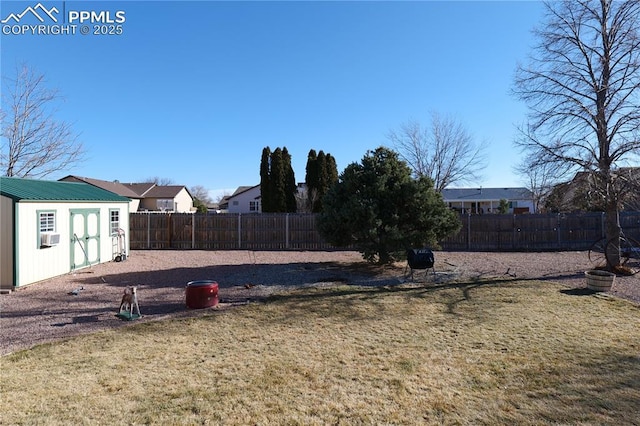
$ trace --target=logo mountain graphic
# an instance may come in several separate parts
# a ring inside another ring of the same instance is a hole
[[[57,23],[57,18],[54,14],[60,13],[59,11],[55,6],[48,10],[42,3],[38,3],[33,7],[29,6],[22,12],[18,14],[13,13],[9,14],[6,18],[0,21],[3,24],[5,24],[12,20],[16,23],[19,23],[22,18],[29,13],[31,14],[43,24],[46,20],[40,15],[43,14],[49,17],[53,22]]]

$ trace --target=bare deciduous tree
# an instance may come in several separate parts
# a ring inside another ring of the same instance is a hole
[[[169,186],[174,185],[174,180],[170,178],[166,178],[155,176],[154,177],[150,177],[145,179],[144,182],[150,183],[154,183],[159,186]]]
[[[208,205],[212,203],[212,198],[210,197],[208,189],[201,185],[197,185],[189,188],[189,191],[193,197],[197,199],[204,204]]]
[[[436,191],[440,192],[447,187],[455,183],[462,183],[471,182],[478,179],[481,171],[485,166],[485,144],[476,144],[467,129],[459,122],[448,116],[444,117],[432,112],[430,126],[425,127],[415,120],[411,120],[388,132],[387,137],[401,157],[411,168],[415,177],[429,177],[433,180]]]
[[[514,92],[529,108],[528,122],[521,130],[521,138],[517,141],[538,164],[560,165],[569,164],[577,171],[582,170],[591,173],[592,190],[602,199],[606,215],[606,237],[615,240],[621,235],[617,209],[623,200],[618,189],[626,186],[617,181],[620,174],[615,170],[629,163],[637,162],[640,151],[640,4],[638,0],[623,1],[603,0],[567,0],[547,3],[545,23],[535,32],[538,42],[527,66],[518,66]]]
[[[40,178],[68,169],[84,159],[84,150],[70,124],[55,119],[56,107],[61,98],[57,91],[46,87],[44,75],[34,71],[27,66],[18,67],[15,79],[5,78],[2,103],[2,147],[0,153],[0,165],[5,176]]]
[[[561,164],[562,170],[558,168],[556,164],[542,163],[538,164],[535,158],[527,155],[521,162],[514,167],[514,171],[523,178],[526,186],[532,192],[535,210],[536,212],[540,212],[545,209],[546,203],[555,186],[561,183],[563,179],[569,176],[570,168],[565,164]]]

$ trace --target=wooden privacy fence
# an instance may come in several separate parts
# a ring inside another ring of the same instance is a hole
[[[316,215],[312,214],[275,213],[251,214],[217,214],[213,215],[182,213],[161,214],[157,213],[130,213],[130,249],[213,249],[218,250],[237,249],[260,250],[327,250],[335,248],[323,241],[316,229]]]
[[[594,213],[502,215],[474,215],[461,217],[462,227],[458,234],[450,237],[442,242],[442,247],[449,250],[492,251],[541,251],[564,250],[587,250],[596,241],[604,237],[605,233],[605,214],[601,213]],[[640,212],[621,212],[619,216],[621,226],[625,235],[638,239],[640,235]]]
[[[218,214],[214,215],[179,213],[130,213],[130,249],[201,249],[224,250],[238,249],[255,250],[331,250],[336,248],[323,241],[316,228],[316,214],[273,213],[251,214]],[[517,215],[464,215],[460,217],[462,228],[458,233],[441,242],[442,248],[447,250],[496,251],[587,250],[594,241],[604,237],[604,213],[577,213],[573,214]],[[640,240],[640,212],[620,212],[620,223],[626,235]]]

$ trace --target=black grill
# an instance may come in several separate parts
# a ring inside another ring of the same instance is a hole
[[[409,249],[407,252],[407,258],[408,264],[411,269],[426,269],[433,268],[434,262],[434,254],[430,249],[426,248],[419,249]]]

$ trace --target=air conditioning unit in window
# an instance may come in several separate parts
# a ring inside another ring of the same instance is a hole
[[[51,232],[41,232],[41,246],[54,246],[59,244],[60,240],[60,235],[59,233]]]

